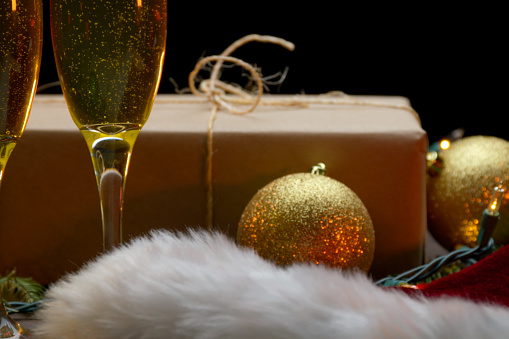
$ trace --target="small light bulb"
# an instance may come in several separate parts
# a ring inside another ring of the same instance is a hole
[[[440,148],[443,150],[445,150],[449,148],[451,144],[451,142],[449,140],[445,139],[440,142]]]
[[[504,195],[505,189],[502,185],[501,185],[494,187],[491,200],[490,201],[488,207],[488,212],[492,215],[498,215],[500,207],[501,201]]]
[[[488,206],[484,211],[482,217],[481,223],[477,240],[478,242],[478,246],[482,248],[488,245],[494,230],[500,218],[500,214],[499,211],[501,202],[505,192],[505,188],[501,184],[493,188],[492,197]]]

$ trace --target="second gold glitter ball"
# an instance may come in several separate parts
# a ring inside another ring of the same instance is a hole
[[[452,251],[457,247],[464,245],[474,247],[476,243],[483,211],[488,205],[494,187],[500,185],[506,186],[509,181],[509,142],[500,138],[488,136],[471,136],[459,140],[452,143],[449,149],[440,152],[441,168],[437,173],[429,177],[427,183],[428,228],[435,239],[446,249]],[[494,242],[501,244],[509,244],[509,197],[507,193],[502,200],[500,208],[501,217],[493,235]]]

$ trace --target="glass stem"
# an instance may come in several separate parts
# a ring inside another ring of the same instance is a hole
[[[122,212],[124,196],[125,180],[127,174],[131,153],[131,145],[127,142],[119,138],[113,137],[105,137],[96,140],[91,146],[91,154],[97,181],[101,206],[103,233],[103,244],[105,252],[111,250],[119,246],[122,241]]]
[[[0,186],[1,184],[5,167],[10,156],[13,150],[16,145],[16,142],[14,138],[6,137],[0,137]]]
[[[103,173],[100,179],[99,190],[101,204],[101,208],[103,229],[103,243],[105,251],[107,251],[119,246],[122,240],[122,234],[121,230],[122,218],[123,196],[124,176],[115,169],[106,169]]]

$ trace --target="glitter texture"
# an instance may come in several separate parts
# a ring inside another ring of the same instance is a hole
[[[428,228],[435,239],[448,250],[452,250],[461,245],[466,245],[472,247],[476,245],[483,210],[487,208],[492,195],[493,188],[502,183],[506,185],[509,180],[509,142],[500,138],[485,136],[472,136],[454,142],[449,149],[441,152],[440,156],[443,161],[443,168],[439,174],[428,178],[427,189]],[[509,203],[508,205],[509,195],[506,193],[501,203],[500,211],[501,217],[493,236],[495,242],[505,244],[509,242]]]
[[[367,272],[373,260],[375,243],[373,225],[367,210],[357,195],[345,185],[329,177],[322,175],[307,173],[296,173],[277,179],[258,191],[246,207],[240,221],[237,239],[239,244],[253,248],[264,258],[283,266],[296,262],[310,262],[344,268],[356,267]]]

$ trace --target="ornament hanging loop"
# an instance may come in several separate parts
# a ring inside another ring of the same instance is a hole
[[[324,175],[326,174],[326,167],[324,163],[318,163],[318,164],[312,167],[311,170],[311,174]]]

